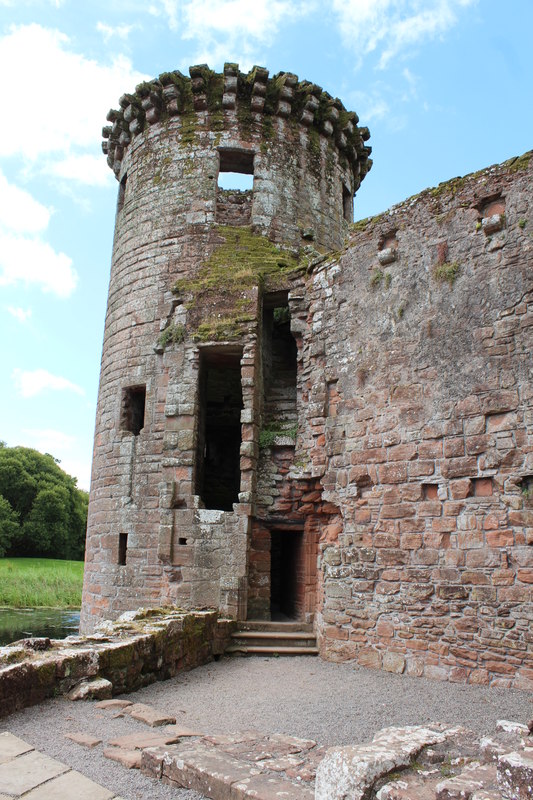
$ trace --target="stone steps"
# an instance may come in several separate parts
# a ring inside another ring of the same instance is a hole
[[[226,650],[227,654],[266,655],[318,655],[315,636],[312,629],[312,625],[298,622],[256,621],[247,621],[241,625],[240,629],[232,634],[232,643]]]

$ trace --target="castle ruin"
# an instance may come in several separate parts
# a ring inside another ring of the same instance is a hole
[[[368,130],[335,97],[287,72],[272,77],[261,67],[244,74],[228,63],[221,75],[202,66],[163,74],[122,97],[104,129],[104,150],[120,184],[97,413],[81,629],[89,632],[98,621],[141,606],[175,605],[187,609],[213,608],[238,621],[281,617],[313,624],[322,655],[400,673],[533,689],[533,401],[531,348],[533,324],[533,214],[531,153],[426,191],[379,216],[353,224],[353,197],[371,166]],[[223,190],[218,177],[227,171],[253,176],[253,190]]]

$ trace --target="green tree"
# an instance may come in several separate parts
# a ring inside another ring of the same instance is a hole
[[[7,502],[15,516],[18,528],[14,534],[11,526],[10,544],[6,548],[8,555],[45,555],[53,558],[83,559],[87,515],[88,495],[77,487],[75,479],[63,471],[54,457],[28,448],[18,447],[10,448],[0,445],[0,494]]]
[[[8,500],[0,494],[0,557],[3,557],[10,546],[13,540],[15,540],[20,530],[19,522],[17,513],[13,510]]]

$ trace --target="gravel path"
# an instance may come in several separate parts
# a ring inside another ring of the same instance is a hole
[[[231,732],[252,728],[268,733],[279,732],[314,739],[321,745],[347,744],[368,740],[380,728],[391,725],[419,724],[430,722],[460,723],[480,734],[492,732],[497,720],[503,718],[526,723],[533,717],[533,695],[515,690],[493,689],[398,676],[345,664],[332,664],[313,657],[259,658],[224,658],[168,681],[155,684],[125,698],[150,704],[176,716],[177,722],[206,733]],[[64,738],[65,733],[82,731],[102,738],[106,744],[114,736],[150,730],[130,717],[114,718],[110,713],[96,709],[93,703],[71,702],[59,697],[0,721],[0,730],[9,730],[42,751],[64,762],[129,800],[198,800],[196,793],[174,790],[103,758],[101,746],[89,751]]]

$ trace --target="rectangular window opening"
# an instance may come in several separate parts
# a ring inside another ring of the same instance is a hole
[[[196,491],[207,509],[233,511],[233,503],[238,503],[241,476],[240,472],[241,424],[240,420],[243,403],[240,360],[243,352],[221,348],[209,349],[200,352],[200,387],[198,441],[196,468]]]
[[[247,150],[219,149],[219,169],[216,204],[216,221],[220,224],[239,226],[250,224],[252,207],[254,171],[254,154]]]
[[[438,484],[427,483],[422,485],[422,495],[424,500],[438,500]]]
[[[297,408],[297,345],[290,326],[290,312],[287,295],[281,296],[277,293],[264,296],[263,307],[262,356],[263,360],[263,402],[260,447],[276,446],[276,438],[285,445],[296,437],[298,419]]]
[[[125,174],[121,180],[119,186],[117,202],[117,213],[121,211],[124,205],[126,188],[127,182],[127,174]]]
[[[146,385],[123,387],[122,395],[120,429],[131,432],[137,437],[144,426],[146,391]]]
[[[128,533],[120,533],[119,536],[118,564],[122,566],[126,565],[127,551],[127,547]]]
[[[493,492],[493,483],[491,477],[478,477],[471,479],[470,489],[467,495],[469,497],[475,496],[476,497],[485,497],[492,496]]]
[[[187,545],[187,538],[183,537],[179,537],[178,541],[178,545],[183,546]]]
[[[347,186],[343,184],[343,193],[342,197],[343,201],[343,212],[344,220],[349,223],[353,223],[353,198],[352,194],[350,190]]]

